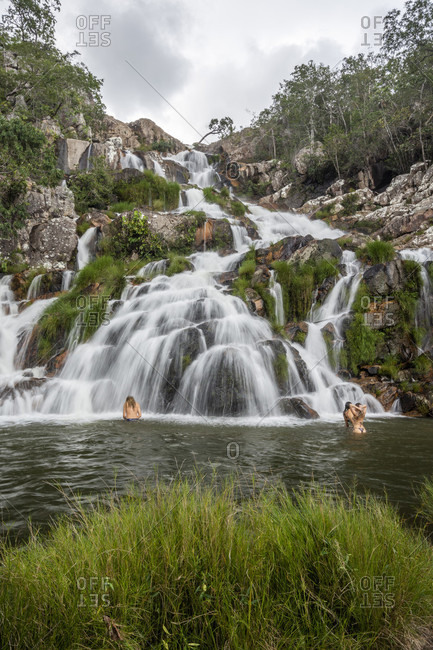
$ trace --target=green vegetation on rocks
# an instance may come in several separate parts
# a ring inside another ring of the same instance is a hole
[[[42,638],[45,650],[77,647],[116,648],[120,642],[109,639],[103,616],[120,632],[122,646],[134,650],[147,646],[160,649],[198,647],[217,650],[224,648],[308,648],[370,650],[414,646],[421,642],[433,619],[433,550],[422,530],[408,529],[387,501],[355,495],[335,496],[316,486],[291,493],[282,487],[254,488],[252,497],[239,501],[241,486],[232,481],[221,487],[177,480],[167,486],[159,483],[120,499],[116,494],[87,509],[75,498],[73,515],[58,522],[47,539],[34,532],[25,546],[1,545],[0,606],[2,613],[2,635],[10,647],[36,648]],[[432,521],[433,485],[428,481],[422,491],[423,510],[427,519]]]
[[[56,186],[64,174],[56,167],[56,157],[45,136],[40,130],[20,118],[7,119],[0,114],[0,238],[11,238],[24,225],[27,215],[25,196],[28,178],[45,186]]]
[[[286,321],[296,321],[305,320],[312,305],[314,290],[318,288],[322,284],[325,279],[338,276],[338,261],[333,259],[329,261],[324,259],[316,261],[310,260],[303,264],[280,261],[275,261],[272,265],[276,272],[276,279],[281,284],[285,317]]]
[[[70,291],[61,296],[45,310],[32,332],[36,342],[36,355],[38,363],[45,363],[51,358],[61,353],[65,348],[68,336],[77,320],[80,319],[80,330],[78,336],[78,341],[86,341],[99,327],[103,323],[109,299],[119,298],[125,283],[125,271],[123,263],[108,256],[98,257],[79,272]]]
[[[377,240],[379,241],[375,241],[369,242],[363,247],[357,250],[357,257],[364,261],[372,264],[385,263],[393,260],[396,254],[393,246],[390,242]]]
[[[122,180],[115,183],[114,188],[114,192],[120,201],[131,203],[137,208],[146,207],[150,207],[158,211],[166,211],[178,208],[180,188],[179,184],[174,182],[170,182],[149,170],[145,170],[142,176],[135,176],[128,181]]]

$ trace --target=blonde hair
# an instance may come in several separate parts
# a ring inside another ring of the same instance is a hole
[[[127,396],[126,401],[127,406],[133,408],[136,406],[136,402],[133,396],[129,395],[131,396]]]

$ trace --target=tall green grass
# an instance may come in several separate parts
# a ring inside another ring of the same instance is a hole
[[[169,486],[158,484],[119,500],[114,497],[88,510],[77,504],[75,515],[58,523],[47,540],[34,534],[24,547],[1,546],[0,585],[1,648],[121,648],[216,649],[344,648],[356,649],[409,647],[433,621],[433,550],[422,534],[405,528],[393,508],[373,497],[336,497],[314,486],[291,495],[282,486],[256,490],[250,499],[239,500],[240,485],[233,480],[220,487],[178,479]],[[109,639],[103,616],[114,622],[123,639],[120,643]]]

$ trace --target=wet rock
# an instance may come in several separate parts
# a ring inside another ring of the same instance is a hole
[[[296,323],[292,322],[287,323],[285,327],[285,331],[290,341],[298,343],[303,345],[306,337],[308,333],[308,323],[301,321]]]
[[[64,350],[63,352],[51,358],[48,362],[46,366],[46,373],[47,377],[52,377],[56,375],[60,372],[64,365],[67,359],[69,352],[68,350]]]
[[[270,276],[270,272],[267,266],[263,265],[259,265],[256,269],[251,279],[251,286],[254,287],[260,284],[267,284],[269,280]]]
[[[398,290],[402,290],[404,286],[405,276],[402,260],[398,259],[393,261],[382,264],[376,264],[368,269],[364,274],[363,278],[371,295],[387,296]]]
[[[312,382],[306,365],[297,349],[291,345],[289,345],[290,350],[292,354],[299,376],[306,390],[313,393],[314,387]]]
[[[283,414],[298,417],[304,419],[318,419],[319,415],[316,411],[307,405],[302,399],[295,397],[285,397],[280,399],[279,405]]]
[[[263,300],[257,292],[253,289],[248,287],[245,292],[247,299],[247,305],[250,310],[260,316],[265,316],[266,312]]]
[[[21,397],[30,391],[38,388],[46,382],[46,378],[40,378],[31,377],[20,380],[12,386],[7,386],[0,388],[0,406],[2,406],[7,400],[16,398]]]
[[[335,341],[338,337],[337,333],[333,324],[332,323],[328,323],[323,327],[321,329],[322,334],[328,338],[330,342],[331,342]]]
[[[315,240],[310,241],[303,247],[294,252],[290,260],[294,262],[304,263],[310,260],[314,261],[340,259],[342,255],[342,250],[336,240],[330,239],[324,239],[319,241]]]
[[[233,247],[233,236],[230,224],[228,221],[221,219],[210,219],[208,218],[204,224],[196,230],[195,239],[195,246],[197,250],[222,249],[226,248],[234,250]]]
[[[197,326],[202,332],[204,337],[207,348],[209,348],[215,344],[215,335],[218,323],[215,321],[206,321],[201,323]]]
[[[266,264],[269,266],[274,261],[279,260],[283,261],[291,259],[293,254],[298,250],[308,245],[312,241],[314,241],[312,235],[302,236],[288,237],[283,239],[266,249],[256,249],[256,259],[258,264]]]
[[[220,274],[221,275],[216,276],[216,281],[220,284],[226,286],[231,286],[234,281],[238,277],[238,273],[235,271],[229,271],[225,272]]]
[[[171,349],[172,355],[161,386],[161,397],[165,410],[168,411],[173,401],[176,397],[184,373],[187,368],[198,356],[204,349],[203,333],[196,327],[190,327],[179,331],[176,335],[176,340]]]

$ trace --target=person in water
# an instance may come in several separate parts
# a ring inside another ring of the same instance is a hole
[[[133,396],[128,396],[124,404],[123,409],[123,419],[128,420],[126,421],[136,420],[140,419],[142,414],[140,405],[136,401]]]
[[[344,410],[343,415],[347,428],[350,422],[352,424],[354,433],[365,433],[366,430],[363,424],[364,419],[366,414],[367,406],[359,403],[355,405],[350,402],[346,402]]]

